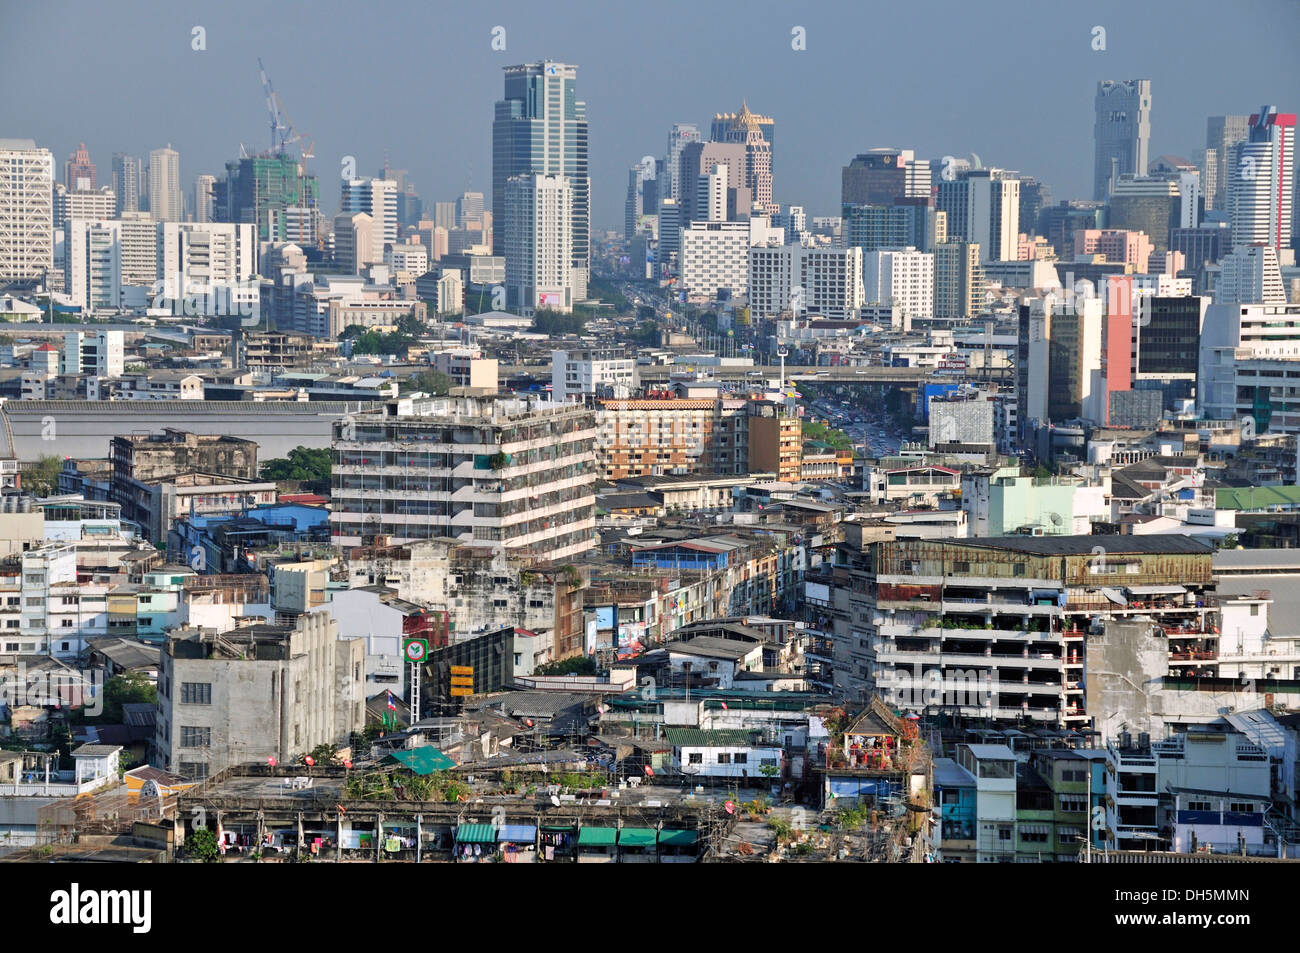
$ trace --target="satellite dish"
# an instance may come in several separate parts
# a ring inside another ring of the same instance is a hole
[[[1060,526],[1063,522],[1062,518],[1060,514],[1056,512],[1052,512],[1050,515],[1050,519],[1053,525]]]

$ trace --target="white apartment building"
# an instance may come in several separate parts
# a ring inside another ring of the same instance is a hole
[[[955,180],[939,182],[937,209],[946,213],[947,234],[950,241],[978,242],[982,261],[1014,261],[1018,256],[1020,182],[1001,169],[979,169],[962,173]]]
[[[152,286],[158,277],[157,247],[158,243],[158,225],[149,213],[125,211],[118,218],[121,249],[122,285],[148,288]]]
[[[1199,412],[1206,419],[1255,419],[1262,408],[1268,408],[1268,423],[1258,431],[1300,433],[1300,399],[1291,395],[1300,379],[1300,304],[1215,304],[1207,308],[1202,329],[1196,392]]]
[[[812,315],[837,320],[848,320],[856,317],[865,300],[862,278],[863,255],[860,247],[807,247],[794,242],[777,247],[753,246],[749,249],[749,298],[752,317],[774,317],[788,311],[795,316]]]
[[[90,220],[77,218],[68,222],[65,229],[64,272],[64,291],[74,303],[88,313],[99,309],[116,309],[121,307],[122,272],[120,223],[112,220]]]
[[[334,544],[343,548],[449,537],[484,546],[526,551],[551,559],[569,558],[588,551],[593,546],[596,421],[592,410],[519,396],[398,399],[377,410],[346,417],[334,424],[331,531]]]
[[[415,277],[423,276],[428,270],[429,263],[428,250],[425,245],[400,243],[388,246],[385,250],[383,260],[391,269],[394,273],[403,272]]]
[[[397,184],[394,180],[370,178],[354,178],[343,181],[340,214],[348,215],[363,212],[370,216],[374,224],[371,234],[371,248],[368,260],[374,262],[384,261],[385,246],[398,243],[397,202]]]
[[[1260,112],[1251,116],[1246,140],[1236,144],[1232,151],[1235,160],[1229,172],[1228,201],[1234,245],[1267,244],[1280,251],[1290,249],[1295,182],[1295,114],[1279,114],[1275,107],[1265,106]]]
[[[867,253],[863,260],[863,282],[867,303],[893,305],[900,307],[904,323],[915,317],[931,317],[934,313],[934,255],[922,252],[911,246],[899,249],[881,249]]]
[[[572,258],[574,237],[573,189],[568,179],[559,175],[530,174],[511,177],[506,183],[503,225],[505,246],[507,302],[523,316],[531,317],[536,309],[547,309],[570,313],[575,299]]]
[[[54,228],[67,230],[72,220],[76,219],[97,220],[110,220],[116,217],[116,197],[111,187],[104,187],[97,190],[70,190],[61,184],[56,184],[54,195]]]
[[[637,366],[635,358],[627,357],[627,352],[613,349],[586,349],[578,351],[552,350],[552,399],[559,404],[591,397],[627,399],[637,387]]]
[[[784,237],[784,230],[772,228],[767,217],[752,217],[747,221],[693,221],[680,229],[679,255],[680,287],[688,296],[714,297],[721,290],[737,297],[748,294],[749,248],[756,246],[779,246]]]
[[[0,139],[0,282],[44,277],[54,266],[53,186],[54,182],[54,159],[49,149],[38,148],[32,139]]]
[[[181,222],[184,218],[184,207],[183,192],[180,181],[179,153],[169,147],[151,151],[149,158],[148,176],[150,211],[155,220],[161,222]]]
[[[124,332],[117,330],[102,330],[93,332],[76,331],[67,333],[64,337],[61,373],[66,374],[85,374],[99,377],[118,378],[124,373]]]
[[[165,221],[158,225],[157,254],[157,281],[163,282],[158,291],[174,306],[194,295],[205,296],[203,313],[255,313],[260,304],[260,286],[251,280],[258,270],[256,226],[252,224],[222,223],[188,223]]]
[[[1260,303],[1284,306],[1287,302],[1276,249],[1266,243],[1247,246],[1238,246],[1220,261],[1220,272],[1214,288],[1214,304],[1237,304]]]
[[[75,543],[45,544],[22,554],[19,575],[0,577],[0,650],[7,654],[49,655],[72,660],[85,648],[87,639],[108,634],[107,586],[78,582]]]

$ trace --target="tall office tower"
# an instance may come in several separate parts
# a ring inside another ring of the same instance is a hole
[[[716,142],[746,142],[749,128],[756,127],[769,147],[769,151],[774,151],[774,118],[754,114],[748,110],[747,104],[743,104],[741,113],[718,113],[713,117],[710,133],[710,140]]]
[[[1108,205],[1108,222],[1110,228],[1145,232],[1151,240],[1154,254],[1161,260],[1169,248],[1169,238],[1172,230],[1179,227],[1182,216],[1183,204],[1181,183],[1175,178],[1123,175],[1114,184]]]
[[[115,218],[116,198],[111,188],[107,187],[95,190],[70,190],[62,184],[57,184],[54,191],[54,225],[56,229],[65,228],[72,219],[99,220],[109,220]]]
[[[956,179],[939,181],[937,207],[945,214],[948,239],[979,243],[982,261],[1014,261],[1018,255],[1020,183],[1012,174],[998,169],[974,169],[959,175]]]
[[[564,285],[571,289],[574,301],[585,300],[590,268],[590,179],[588,167],[588,128],[585,102],[576,98],[576,66],[549,61],[505,67],[504,98],[496,103],[493,130],[493,212],[499,216],[505,203],[506,182],[511,178],[522,175],[564,176],[569,182],[572,194],[572,278]],[[504,254],[506,240],[503,228],[494,231],[493,248],[496,255]]]
[[[449,230],[456,227],[458,223],[457,216],[457,202],[434,202],[434,223],[435,227]]]
[[[849,165],[842,168],[841,187],[841,204],[846,207],[852,205],[893,205],[896,200],[906,198],[930,198],[932,186],[931,166],[929,160],[917,160],[912,150],[892,148],[875,148],[856,156]]]
[[[1095,100],[1095,145],[1094,200],[1105,200],[1110,193],[1113,181],[1123,174],[1143,175],[1147,172],[1150,131],[1151,81],[1146,79],[1124,81],[1103,81],[1098,83]]]
[[[319,182],[315,176],[307,173],[302,162],[290,154],[249,156],[226,162],[225,181],[217,181],[213,187],[213,220],[257,225],[258,241],[305,241],[316,244],[315,228],[320,206]]]
[[[681,123],[674,123],[670,130],[668,138],[668,146],[664,164],[665,168],[665,181],[661,186],[661,198],[670,198],[680,205],[682,198],[681,193],[682,189],[678,174],[682,152],[690,143],[701,141],[701,134],[695,124]]]
[[[934,317],[948,319],[965,319],[985,313],[987,305],[986,285],[978,243],[962,242],[947,242],[936,245],[934,252]]]
[[[930,318],[934,311],[934,256],[910,247],[878,250],[866,254],[863,259],[863,279],[865,300],[867,304],[892,306],[899,309],[906,326],[915,317]]]
[[[54,267],[53,197],[54,193],[54,161],[50,150],[38,148],[32,139],[0,139],[0,282],[42,278]]]
[[[123,212],[133,212],[140,211],[141,192],[139,183],[142,177],[143,164],[140,158],[122,153],[115,153],[113,157],[112,185],[117,199],[116,214],[120,216]]]
[[[359,274],[365,266],[376,261],[372,256],[374,247],[373,235],[374,231],[374,224],[370,214],[363,212],[339,213],[333,220],[334,248],[333,256],[337,265],[348,273]]]
[[[889,248],[913,246],[924,252],[932,252],[936,245],[946,241],[946,214],[936,209],[932,199],[909,198],[896,200],[893,205],[844,205],[843,227],[844,245],[851,247],[860,247],[866,252]]]
[[[1229,207],[1234,245],[1266,244],[1278,251],[1280,260],[1286,265],[1291,244],[1295,173],[1294,141],[1296,114],[1278,112],[1274,106],[1263,106],[1259,112],[1250,116],[1247,139],[1235,145],[1229,185]]]
[[[1214,304],[1254,304],[1285,305],[1287,301],[1279,265],[1277,250],[1271,246],[1261,245],[1237,246],[1232,253],[1222,258],[1220,273],[1214,289]]]
[[[565,176],[533,174],[512,177],[506,181],[502,230],[505,248],[507,301],[527,317],[540,308],[569,312],[574,304],[573,251],[575,218],[573,186]]]
[[[716,167],[723,166],[727,171],[727,188],[734,191],[743,187],[745,172],[745,146],[739,143],[700,142],[687,143],[681,152],[678,168],[675,175],[679,184],[680,220],[683,227],[693,221],[709,219],[707,203],[700,203],[700,178],[710,176]],[[748,220],[750,209],[742,199],[735,200],[730,204],[745,205],[741,219]]]
[[[1204,176],[1202,180],[1206,210],[1227,208],[1228,188],[1235,146],[1247,138],[1249,130],[1249,117],[1245,115],[1208,116],[1207,125]]]
[[[396,184],[394,180],[367,178],[343,179],[340,214],[347,215],[365,212],[374,221],[371,233],[371,249],[368,261],[376,263],[383,261],[385,245],[397,243],[397,209]]]
[[[658,229],[659,241],[656,259],[658,270],[658,277],[664,277],[668,270],[675,270],[675,262],[679,255],[681,235],[680,208],[676,200],[666,198],[661,201],[658,217]]]
[[[121,222],[113,220],[90,220],[78,218],[69,222],[65,228],[64,289],[74,303],[89,312],[99,308],[117,308],[121,306],[122,266]]]
[[[1021,231],[1028,234],[1043,234],[1038,231],[1039,220],[1042,210],[1051,204],[1050,192],[1047,186],[1032,177],[1022,177],[1020,188],[1019,225]]]
[[[451,227],[467,228],[476,222],[482,225],[484,208],[484,195],[480,192],[464,192],[456,202],[456,218]]]
[[[64,184],[67,189],[73,191],[92,191],[97,188],[96,173],[96,166],[91,161],[84,142],[79,144],[77,150],[64,163]]]
[[[197,223],[205,223],[213,221],[213,191],[216,181],[216,177],[208,174],[201,174],[196,176],[194,188],[193,221]]]
[[[770,136],[775,124],[772,119],[753,114],[744,103],[739,114],[715,114],[712,141],[741,144],[745,147],[744,160],[745,164],[744,179],[733,184],[744,186],[750,190],[752,202],[760,206],[768,215],[778,211],[778,207],[773,206],[772,147]]]
[[[698,221],[724,221],[729,219],[728,210],[728,194],[730,187],[729,171],[727,165],[719,164],[706,174],[702,174],[697,181],[697,193],[695,205]]]
[[[657,203],[653,186],[656,181],[655,174],[658,169],[650,170],[639,163],[629,169],[628,191],[625,203],[625,239],[630,240],[643,229],[642,216],[653,215],[657,213]]]
[[[178,222],[184,219],[184,206],[180,178],[179,153],[169,147],[150,152],[148,176],[150,211],[156,221],[165,222]]]

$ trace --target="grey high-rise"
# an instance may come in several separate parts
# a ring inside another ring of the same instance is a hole
[[[588,131],[585,102],[576,98],[576,66],[545,61],[505,67],[504,98],[496,103],[493,127],[493,210],[498,216],[505,207],[506,183],[511,177],[530,174],[562,175],[569,180],[572,190],[574,300],[583,300],[590,269],[590,180],[588,168]],[[495,229],[492,249],[497,256],[506,254],[504,229]]]
[[[1143,176],[1147,174],[1150,128],[1151,81],[1146,79],[1123,81],[1103,81],[1098,83],[1095,101],[1095,147],[1094,200],[1104,201],[1108,198],[1111,184],[1125,173]]]
[[[1248,138],[1249,116],[1245,115],[1208,116],[1206,138],[1207,168],[1203,170],[1202,191],[1206,198],[1206,209],[1224,209],[1227,205],[1228,189],[1234,146]],[[1214,167],[1211,171],[1207,165],[1212,162]],[[1209,159],[1209,153],[1213,153],[1213,159]],[[1208,174],[1213,170],[1213,178]]]

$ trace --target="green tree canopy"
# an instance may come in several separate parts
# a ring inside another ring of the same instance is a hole
[[[586,320],[581,314],[568,314],[549,309],[538,309],[533,316],[532,331],[550,335],[581,334],[585,328]]]
[[[427,370],[416,373],[409,379],[413,389],[437,396],[443,396],[448,393],[453,382],[449,375],[435,370]]]
[[[829,427],[821,423],[806,420],[803,424],[803,435],[805,439],[829,444],[834,450],[852,450],[852,440],[844,431]]]
[[[109,679],[105,684],[103,691],[103,709],[100,718],[105,724],[120,724],[123,718],[123,704],[142,703],[157,704],[157,688],[142,672],[132,671]]]
[[[274,458],[264,462],[261,469],[262,479],[277,481],[295,481],[318,484],[323,483],[328,485],[331,471],[330,451],[326,449],[312,449],[300,446],[290,451],[287,458]]]
[[[58,456],[44,456],[32,467],[23,471],[21,475],[23,488],[38,496],[48,496],[56,491],[58,480],[58,475],[62,468],[63,462]]]

